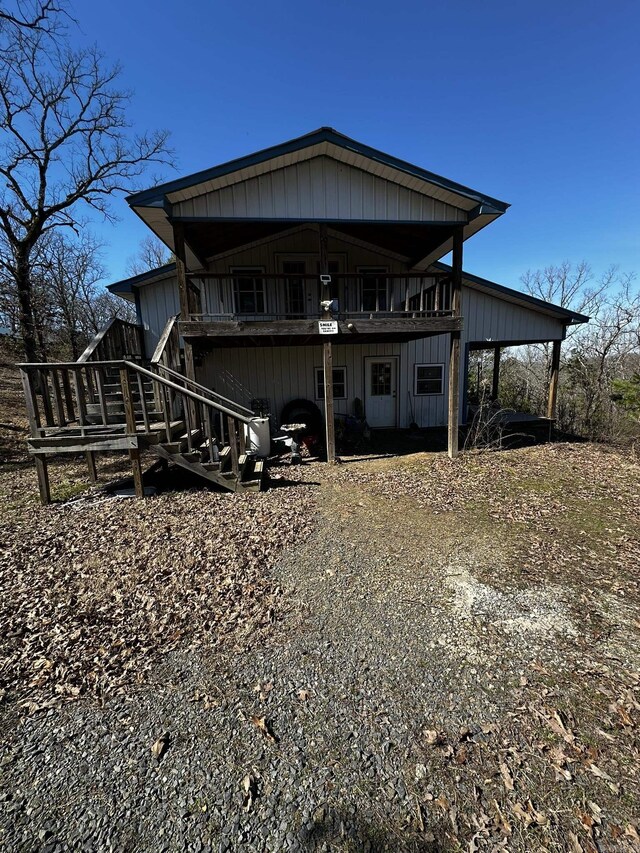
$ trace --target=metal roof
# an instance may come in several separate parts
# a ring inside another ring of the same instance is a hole
[[[352,139],[330,127],[323,127],[302,136],[199,172],[129,195],[127,201],[131,207],[161,206],[166,196],[197,185],[296,151],[326,142],[356,153],[375,161],[471,200],[480,205],[488,205],[498,213],[503,213],[509,207],[508,203],[496,199],[385,153]]]

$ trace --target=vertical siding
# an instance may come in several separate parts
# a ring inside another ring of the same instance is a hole
[[[563,326],[562,322],[550,316],[529,308],[516,304],[469,287],[463,287],[462,298],[462,311],[464,319],[463,341],[507,341],[516,339],[526,341],[562,339],[563,333]]]
[[[139,288],[140,310],[144,331],[146,353],[151,356],[169,317],[176,315],[180,312],[177,278],[170,278],[157,283],[143,286]]]
[[[177,215],[188,216],[287,218],[300,219],[410,219],[418,221],[463,221],[466,217],[464,211],[424,194],[326,156],[318,156],[175,204]]]

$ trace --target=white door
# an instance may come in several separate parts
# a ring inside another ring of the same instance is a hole
[[[373,428],[385,428],[397,427],[397,385],[398,363],[397,357],[365,357],[365,413],[368,424]]]

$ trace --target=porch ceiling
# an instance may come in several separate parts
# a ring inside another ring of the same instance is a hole
[[[412,223],[323,220],[329,228],[348,237],[359,239],[410,259],[421,259],[435,252],[452,237],[454,228],[462,223],[430,224]],[[218,219],[193,221],[183,220],[185,241],[198,258],[212,258],[222,253],[235,250],[253,242],[269,238],[289,230],[296,224],[313,224],[289,220],[261,220]]]

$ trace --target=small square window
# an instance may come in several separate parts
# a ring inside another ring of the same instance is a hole
[[[346,367],[335,367],[333,370],[333,393],[334,399],[347,399],[346,371]],[[315,368],[316,382],[316,399],[320,400],[324,400],[324,372],[323,368]]]
[[[415,364],[415,371],[414,395],[418,396],[423,395],[438,395],[443,393],[443,388],[444,366],[441,364]]]

